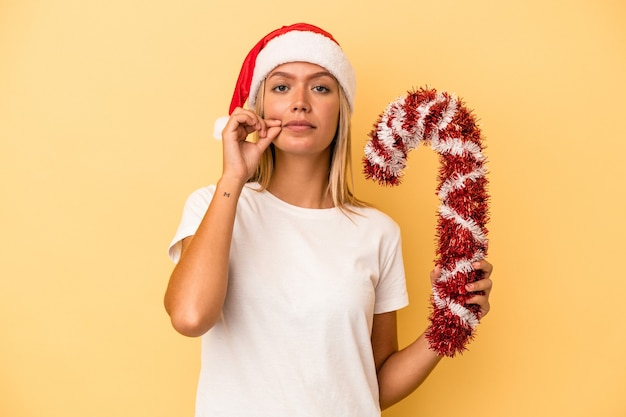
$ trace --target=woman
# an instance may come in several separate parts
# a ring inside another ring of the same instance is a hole
[[[169,251],[176,263],[166,292],[165,305],[175,330],[186,336],[202,336],[202,365],[196,401],[196,416],[360,416],[375,416],[413,391],[428,375],[441,358],[429,349],[424,334],[403,350],[397,348],[396,311],[408,304],[398,226],[388,216],[358,200],[350,191],[350,118],[354,103],[355,86],[353,69],[332,35],[309,24],[297,24],[272,31],[251,50],[243,64],[230,109],[230,116],[222,131],[224,170],[217,184],[194,192],[186,203],[183,218]],[[483,316],[489,311],[491,265],[484,260],[474,266],[484,271],[484,278],[467,288],[482,293],[468,301],[479,305]],[[250,133],[257,135],[255,141],[245,141]],[[432,281],[440,274],[436,268],[431,274]]]

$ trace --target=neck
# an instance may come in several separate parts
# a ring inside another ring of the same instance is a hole
[[[285,202],[299,207],[320,209],[333,207],[332,199],[328,190],[329,156],[324,154],[317,158],[283,157],[277,154],[273,174],[268,187],[268,191]]]

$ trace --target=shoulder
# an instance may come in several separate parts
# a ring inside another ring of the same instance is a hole
[[[352,209],[360,216],[366,218],[371,221],[376,222],[387,225],[398,227],[396,221],[390,216],[384,212],[374,207],[370,206],[363,207],[356,207]]]
[[[364,207],[352,207],[355,213],[350,215],[353,220],[354,221],[361,226],[375,229],[380,231],[385,234],[398,235],[400,234],[400,227],[394,219],[382,211],[374,207],[368,206]]]

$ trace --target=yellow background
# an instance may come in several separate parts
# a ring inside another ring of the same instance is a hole
[[[400,313],[401,344],[417,336],[427,325],[428,277],[434,250],[436,155],[426,147],[412,152],[403,186],[388,190],[362,179],[359,162],[370,127],[387,103],[411,88],[426,85],[460,94],[478,116],[486,139],[491,193],[490,259],[495,266],[492,308],[465,355],[445,361],[414,395],[385,413],[385,417],[432,416],[626,416],[626,327],[623,310],[626,282],[622,266],[626,228],[626,104],[626,7],[622,0],[332,1],[325,0],[304,2],[117,0],[5,0],[0,3],[0,395],[1,417],[192,416],[200,341],[179,336],[171,328],[162,306],[162,295],[172,266],[165,251],[179,220],[184,199],[194,189],[215,181],[221,171],[221,144],[211,138],[213,119],[226,113],[241,61],[254,42],[279,25],[308,20],[335,34],[356,67],[359,86],[354,121],[357,192],[392,215],[403,228],[411,306]]]

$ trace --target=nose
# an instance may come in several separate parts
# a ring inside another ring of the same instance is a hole
[[[306,89],[302,88],[294,92],[292,107],[292,111],[297,112],[299,111],[306,112],[310,110],[310,103],[308,99]]]
[[[295,111],[301,111],[305,112],[308,110],[308,106],[302,102],[297,102],[299,103],[294,103],[292,110]]]

